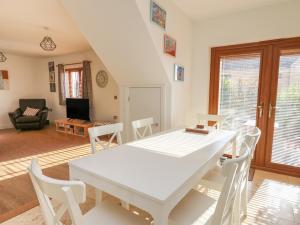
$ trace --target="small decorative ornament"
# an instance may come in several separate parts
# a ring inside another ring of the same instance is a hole
[[[0,62],[5,62],[7,59],[7,57],[3,54],[4,53],[0,51]]]
[[[46,51],[52,51],[56,49],[56,45],[55,43],[50,36],[46,35],[41,42],[40,45],[41,48]],[[43,28],[47,31],[48,31],[48,28],[47,27]]]
[[[103,88],[107,86],[108,82],[108,77],[107,73],[103,70],[102,70],[98,72],[96,76],[96,82],[99,87]]]

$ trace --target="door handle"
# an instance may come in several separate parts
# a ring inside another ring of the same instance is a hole
[[[259,118],[261,118],[263,114],[263,105],[258,105],[257,107],[259,111]]]
[[[269,120],[272,116],[273,110],[279,109],[277,108],[279,107],[274,106],[273,107],[271,103],[270,102],[269,109]]]

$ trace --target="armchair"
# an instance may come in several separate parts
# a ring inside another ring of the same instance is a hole
[[[20,99],[19,102],[19,108],[14,111],[9,113],[9,117],[12,123],[16,129],[26,130],[27,129],[42,129],[47,122],[48,110],[46,106],[46,100],[44,99]],[[35,116],[23,116],[23,112],[25,111],[26,107],[37,108],[35,109],[40,109],[39,113]]]

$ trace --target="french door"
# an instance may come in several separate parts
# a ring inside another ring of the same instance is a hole
[[[240,144],[244,135],[255,126],[259,127],[262,131],[262,135],[256,150],[253,166],[283,173],[300,176],[300,38],[293,38],[230,46],[213,48],[211,58],[210,101],[209,112],[213,114],[220,114],[225,116],[226,120],[223,129],[231,129],[239,131],[238,145]]]

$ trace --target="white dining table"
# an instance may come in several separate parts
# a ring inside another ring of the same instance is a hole
[[[121,145],[117,147],[100,151],[95,154],[78,159],[69,162],[70,179],[76,180],[80,180],[100,190],[108,193],[124,201],[150,213],[154,220],[154,225],[167,225],[169,213],[200,180],[209,170],[215,166],[227,145],[231,143],[235,146],[237,133],[232,131],[218,130],[213,130],[208,135],[201,134],[189,133],[182,129],[166,132],[137,141]]]

